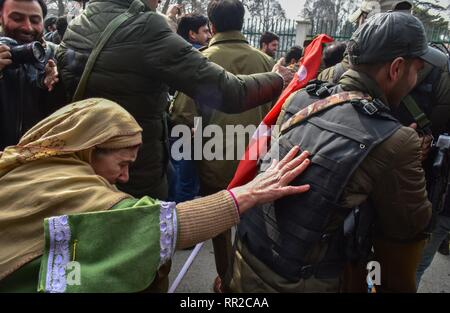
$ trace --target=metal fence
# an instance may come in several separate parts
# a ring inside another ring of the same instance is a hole
[[[428,40],[431,42],[441,44],[439,43],[448,44],[450,43],[450,33],[449,29],[448,29],[441,27],[426,26],[425,28],[427,35]]]
[[[280,38],[279,47],[275,58],[279,58],[285,55],[289,48],[295,45],[296,37],[296,31],[297,23],[295,20],[283,19],[273,19],[265,20],[258,17],[255,17],[244,20],[243,34],[245,35],[252,46],[259,48],[259,42],[262,32],[269,31],[276,33]],[[335,40],[340,41],[348,40],[356,29],[355,25],[349,22],[342,25],[338,21],[328,20],[316,20],[311,23],[308,39],[312,39],[316,35],[324,33],[332,36]],[[442,27],[428,26],[425,26],[425,28],[429,42],[440,44],[450,44],[450,30]]]
[[[276,33],[280,38],[279,47],[277,51],[276,58],[282,57],[291,47],[295,45],[296,29],[297,24],[295,20],[283,19],[272,19],[266,20],[257,17],[253,17],[245,20],[244,22],[243,33],[247,38],[250,44],[255,47],[259,49],[259,42],[262,32],[268,31]]]
[[[353,23],[345,23],[344,25],[340,25],[339,21],[327,20],[316,20],[312,21],[310,29],[309,37],[312,38],[316,35],[321,34],[325,34],[329,35],[338,41],[344,41],[349,39],[356,28]]]
[[[313,38],[315,35],[324,33],[330,35],[336,40],[341,41],[348,40],[356,29],[355,25],[349,22],[343,25],[338,25],[341,24],[337,21],[327,20],[318,20],[312,22],[309,34],[309,38]],[[450,43],[450,33],[449,29],[441,27],[437,27],[430,25],[426,25],[425,28],[429,42],[436,43],[444,43],[446,44]]]

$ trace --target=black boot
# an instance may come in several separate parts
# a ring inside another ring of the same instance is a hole
[[[446,256],[448,256],[450,254],[449,251],[449,241],[450,233],[443,241],[439,247],[438,252]]]

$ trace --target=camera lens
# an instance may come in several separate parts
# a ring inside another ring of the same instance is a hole
[[[37,62],[42,63],[45,61],[45,51],[43,47],[40,43],[36,42],[32,43],[32,52]]]
[[[11,52],[13,63],[18,64],[34,64],[41,63],[41,64],[45,62],[45,50],[41,43],[36,41],[36,42],[29,43],[27,44],[14,46],[11,48]]]

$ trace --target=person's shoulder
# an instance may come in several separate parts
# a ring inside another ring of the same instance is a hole
[[[420,140],[416,131],[416,130],[410,127],[405,126],[401,126],[398,130],[393,133],[391,137],[388,138],[388,141],[391,141],[392,143],[396,142],[398,147],[399,146],[404,147],[405,145],[410,146],[415,142]]]
[[[166,16],[158,12],[149,11],[145,11],[140,14],[129,22],[125,23],[123,27],[130,28],[134,28],[134,31],[130,35],[138,36],[140,37],[153,36],[156,34],[160,34],[165,32],[170,33],[175,33],[171,27]]]
[[[387,159],[392,161],[399,160],[410,160],[411,158],[416,156],[419,157],[418,153],[420,153],[420,139],[416,131],[410,127],[402,126],[393,133],[393,134],[380,144],[376,150],[376,154],[383,156]]]
[[[324,69],[318,74],[317,79],[323,81],[327,81],[332,82],[333,80],[335,70],[335,66],[332,66]]]
[[[149,12],[144,12],[143,16],[132,22],[130,26],[133,31],[131,32],[130,36],[132,36],[141,42],[158,46],[167,48],[167,45],[174,45],[173,51],[186,51],[182,49],[190,50],[191,45],[180,36],[175,33],[171,28],[165,16],[156,12],[151,11]],[[159,49],[153,49],[154,52]],[[160,49],[160,51],[164,51],[164,49]]]
[[[152,11],[148,11],[143,13],[146,14],[142,17],[148,21],[146,22],[156,23],[154,24],[168,25],[168,17],[161,13]]]

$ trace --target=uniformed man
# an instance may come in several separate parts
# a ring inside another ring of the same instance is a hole
[[[358,249],[364,248],[360,241],[367,237],[360,234],[364,231],[365,218],[373,207],[373,228],[365,231],[374,235],[366,248],[375,247],[374,259],[381,265],[381,286],[377,286],[379,291],[415,291],[415,271],[424,242],[423,233],[430,220],[431,208],[425,188],[425,178],[421,162],[421,141],[413,128],[403,126],[391,113],[416,84],[417,75],[426,62],[440,67],[448,60],[444,54],[428,46],[424,27],[417,18],[402,12],[389,12],[373,16],[353,34],[348,47],[350,68],[342,77],[338,85],[333,87],[319,82],[311,83],[306,88],[291,95],[278,122],[282,132],[261,164],[260,171],[274,158],[283,157],[293,144],[311,152],[311,165],[307,174],[293,183],[301,184],[307,181],[311,186],[310,193],[297,197],[287,197],[243,216],[238,227],[233,269],[226,282],[228,290],[239,292],[333,292],[349,290],[343,285],[344,269],[350,262],[359,258]]]
[[[411,94],[404,98],[402,103],[397,110],[393,112],[395,117],[404,125],[411,125],[413,122],[421,135],[422,143],[422,152],[425,170],[428,174],[433,159],[428,157],[433,136],[436,140],[441,133],[448,133],[450,129],[450,81],[449,64],[444,64],[444,66],[438,68],[430,64],[426,63],[423,70],[419,73],[416,87]],[[449,245],[446,239],[450,223],[446,215],[450,215],[450,208],[444,208],[443,213],[439,215],[432,237],[425,249],[417,273],[416,283],[417,287],[425,270],[430,264],[442,240],[443,245]],[[372,1],[365,1],[361,6],[348,20],[359,25],[364,23],[365,19],[381,11],[396,10],[410,12],[413,5],[408,1],[402,1],[391,0],[382,2]],[[331,82],[336,83],[349,67],[349,60],[347,54],[341,63],[325,69],[318,75],[318,79]]]

